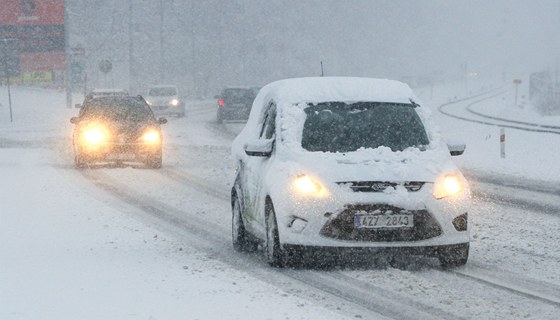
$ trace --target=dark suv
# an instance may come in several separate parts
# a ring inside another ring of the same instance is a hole
[[[218,99],[217,122],[221,123],[225,120],[247,120],[254,100],[259,90],[257,87],[229,87],[224,89],[223,89],[220,95],[215,97]]]
[[[117,162],[128,161],[143,162],[151,168],[160,168],[162,164],[162,134],[160,126],[168,121],[164,118],[156,119],[146,101],[140,96],[135,97],[125,96],[113,96],[111,97],[103,97],[86,100],[80,111],[79,116],[71,118],[71,123],[75,124],[73,136],[73,144],[75,152],[75,165],[79,168],[87,166],[96,162]]]

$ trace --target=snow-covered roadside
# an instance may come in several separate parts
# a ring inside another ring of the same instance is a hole
[[[14,90],[14,123],[10,123],[6,108],[1,110],[0,131],[0,246],[0,319],[283,319],[341,319],[343,315],[321,306],[314,306],[303,298],[290,294],[207,256],[157,229],[135,219],[116,205],[107,204],[84,192],[89,189],[64,176],[66,171],[73,171],[71,157],[64,153],[70,137],[68,120],[77,110],[64,108],[64,93],[21,88]]]
[[[526,179],[553,183],[557,182],[560,176],[560,160],[556,146],[560,145],[560,135],[531,132],[505,128],[506,138],[506,157],[502,158],[500,152],[500,128],[495,126],[475,125],[469,122],[451,118],[441,113],[436,109],[442,104],[474,94],[481,93],[493,86],[487,85],[480,85],[480,89],[467,93],[461,86],[443,86],[435,88],[437,93],[430,99],[429,89],[419,90],[421,99],[431,107],[434,117],[447,137],[464,141],[468,147],[462,156],[453,157],[457,164],[467,172],[471,172],[477,176],[490,175],[501,175],[513,179],[521,180]],[[525,102],[524,108],[515,105],[515,96],[513,88],[505,85],[504,89],[511,89],[504,94],[472,105],[472,109],[487,115],[501,117],[513,120],[549,125],[560,125],[560,117],[544,117],[538,114]],[[473,101],[468,101],[447,106],[445,110],[460,110]],[[468,118],[477,118],[474,114]],[[519,93],[520,102],[523,94]]]

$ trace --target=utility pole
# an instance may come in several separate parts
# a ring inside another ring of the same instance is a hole
[[[64,48],[65,54],[65,75],[64,75],[66,91],[66,104],[67,108],[72,108],[72,87],[71,89],[72,83],[70,77],[70,64],[69,35],[68,6],[69,1],[65,1],[64,4],[64,42],[65,50]]]
[[[165,58],[164,43],[164,5],[163,0],[160,0],[160,82],[163,83],[165,82],[164,62]]]
[[[128,52],[129,74],[129,91],[132,95],[135,88],[136,90],[134,81],[135,80],[134,61],[134,55],[133,48],[134,50],[133,39],[133,0],[128,0],[128,36],[129,48]]]

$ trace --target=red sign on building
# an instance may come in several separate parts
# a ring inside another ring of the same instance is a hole
[[[64,0],[2,0],[2,6],[0,12],[0,25],[60,25],[64,26]]]
[[[45,72],[52,71],[61,71],[65,69],[64,0],[2,0],[0,10],[0,39],[10,39],[17,42],[17,47],[19,54],[20,70],[22,74],[41,71]]]

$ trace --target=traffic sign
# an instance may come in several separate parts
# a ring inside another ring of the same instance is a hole
[[[108,73],[111,71],[112,67],[112,63],[108,60],[102,60],[101,62],[100,60],[99,67],[100,71],[104,73]]]

